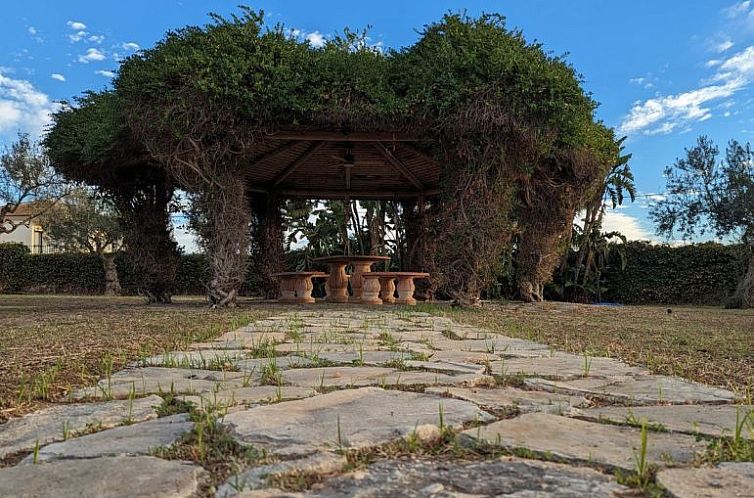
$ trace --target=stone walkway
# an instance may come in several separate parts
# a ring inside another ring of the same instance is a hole
[[[754,463],[702,464],[701,457],[712,439],[731,435],[753,407],[738,404],[732,392],[676,378],[652,375],[645,369],[607,358],[571,355],[534,342],[502,336],[421,313],[347,308],[290,312],[258,322],[187,350],[153,356],[73,394],[73,400],[0,425],[0,459],[19,463],[0,469],[0,497],[194,497],[392,497],[596,497],[637,496],[614,476],[635,473],[642,443],[642,424],[647,427],[645,460],[657,469],[655,482],[673,497],[754,497]],[[155,450],[178,443],[196,427],[188,413],[157,417],[165,397],[191,402],[201,411],[221,414],[219,421],[238,443],[267,451],[269,464],[238,469],[226,482],[218,482],[206,469],[188,462],[157,458],[167,452]],[[401,439],[426,449],[442,441],[450,448],[434,458],[432,452],[396,454],[380,450]],[[298,475],[316,484],[306,491],[285,492],[273,486]],[[754,415],[743,427],[743,438],[754,436]],[[353,466],[355,455],[372,452],[372,460]]]

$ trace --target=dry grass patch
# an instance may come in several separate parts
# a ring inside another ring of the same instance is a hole
[[[243,303],[241,308],[233,310],[210,310],[201,298],[178,298],[173,305],[145,305],[139,297],[23,296],[2,295],[0,299],[0,388],[0,421],[35,409],[46,402],[63,399],[73,389],[95,382],[108,370],[116,371],[140,356],[181,349],[193,342],[204,341],[268,315],[276,310],[273,306]]]
[[[670,307],[648,306],[599,306],[549,302],[540,304],[486,304],[480,309],[469,309],[432,305],[419,305],[416,311],[426,311],[513,337],[528,339],[548,344],[557,349],[574,353],[617,358],[632,364],[646,365],[654,373],[677,376],[734,390],[744,396],[754,388],[754,310],[730,310],[708,307]]]

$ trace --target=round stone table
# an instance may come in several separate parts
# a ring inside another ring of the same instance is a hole
[[[362,293],[362,287],[363,283],[362,274],[371,271],[371,266],[375,263],[389,260],[389,256],[367,255],[355,255],[353,256],[343,255],[315,258],[313,261],[327,264],[330,270],[330,276],[327,283],[328,293],[326,301],[330,302],[343,303],[349,302],[349,298],[347,290],[348,278],[345,269],[348,264],[353,264],[353,272],[351,276],[351,283],[353,295],[350,299],[351,302],[360,302]]]

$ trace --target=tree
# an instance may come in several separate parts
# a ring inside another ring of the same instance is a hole
[[[749,260],[748,269],[741,279],[730,305],[735,307],[754,308],[754,152],[750,144],[742,144],[734,140],[729,141],[724,159],[718,161],[719,149],[708,137],[700,135],[695,146],[686,150],[685,157],[677,159],[674,164],[665,169],[667,188],[666,197],[651,208],[650,215],[657,225],[657,233],[669,237],[676,233],[687,239],[711,233],[721,238],[731,237],[740,239],[747,247]]]
[[[123,236],[121,221],[114,204],[96,190],[79,187],[44,215],[40,217],[40,221],[50,239],[56,244],[69,251],[83,251],[95,254],[101,259],[105,276],[105,295],[119,295],[121,290],[115,262],[115,254],[120,246]]]
[[[632,154],[623,154],[623,144],[626,137],[614,141],[618,151],[613,165],[607,173],[602,183],[596,187],[588,199],[584,211],[583,226],[574,225],[569,249],[562,261],[561,276],[563,284],[562,299],[585,301],[592,299],[601,300],[601,273],[608,261],[612,246],[616,239],[625,243],[625,238],[617,232],[602,233],[604,216],[608,207],[614,209],[622,204],[627,197],[633,202],[637,193],[633,174],[628,163]],[[623,258],[619,247],[618,254]]]
[[[28,134],[19,134],[17,141],[4,151],[0,158],[0,234],[13,232],[19,226],[27,224],[50,209],[66,192],[62,179],[52,167],[48,158],[41,150],[38,144],[32,141]],[[17,212],[21,204],[26,204],[30,209],[24,211],[24,215],[14,220],[9,219],[7,215]]]
[[[53,115],[53,125],[45,136],[44,145],[57,171],[69,181],[94,186],[116,205],[121,218],[124,235],[123,242],[138,271],[138,291],[150,303],[170,303],[175,286],[175,277],[178,265],[179,249],[173,237],[170,215],[175,207],[174,197],[175,187],[174,179],[153,159],[141,143],[134,140],[122,113],[124,105],[114,92],[88,92]]]

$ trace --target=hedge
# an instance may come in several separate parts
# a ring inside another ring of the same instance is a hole
[[[12,243],[0,244],[0,293],[48,293],[99,294],[104,291],[104,273],[99,257],[93,254],[81,254],[75,253],[32,255],[24,245]],[[183,255],[180,259],[176,279],[176,294],[204,294],[209,275],[209,268],[206,255]],[[119,279],[124,294],[133,295],[137,293],[139,278],[138,272],[127,253],[119,253],[116,258]],[[256,287],[254,275],[249,274],[244,289],[246,294],[251,294]]]
[[[627,304],[671,304],[722,305],[734,290],[740,277],[744,274],[747,262],[745,247],[738,245],[723,245],[712,243],[675,247],[637,242],[631,242],[625,245],[627,264],[625,269],[607,268],[605,275],[607,291],[604,295],[605,300]],[[88,254],[65,254],[31,255],[23,245],[0,243],[0,292],[23,292],[97,294],[103,291],[104,275],[98,256]],[[183,255],[180,260],[176,280],[176,294],[204,294],[209,275],[207,258],[203,255]],[[121,252],[115,260],[124,294],[136,294],[139,276],[127,254]],[[247,295],[255,294],[258,287],[255,274],[249,271],[242,292]]]
[[[734,291],[738,282],[746,271],[747,257],[745,247],[741,245],[723,245],[715,243],[707,243],[674,247],[665,245],[652,245],[645,242],[629,242],[625,248],[627,265],[624,270],[612,268],[606,272],[606,286],[608,290],[604,296],[606,300],[628,304],[672,304],[723,305]]]

